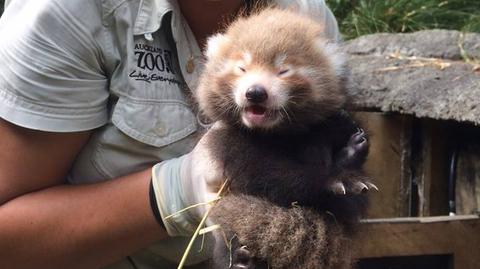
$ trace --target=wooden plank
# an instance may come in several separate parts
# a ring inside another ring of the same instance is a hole
[[[457,150],[458,161],[456,168],[456,186],[455,190],[457,214],[468,214],[480,212],[480,139],[480,127],[468,124],[463,124],[457,123],[451,125],[450,132],[450,140]]]
[[[357,112],[353,115],[359,122],[369,135],[370,150],[365,167],[366,172],[373,178],[376,185],[380,188],[380,192],[370,192],[370,207],[368,213],[368,218],[402,217],[409,216],[410,210],[410,200],[411,194],[410,185],[410,157],[409,146],[411,117],[374,112]]]
[[[411,218],[381,219],[379,220],[365,220],[360,226],[358,236],[354,242],[354,248],[357,252],[355,256],[358,258],[371,258],[405,256],[432,255],[453,255],[454,265],[454,269],[477,269],[480,262],[480,218],[476,215],[469,215],[467,216],[441,217]]]
[[[416,202],[413,216],[423,216],[448,215],[448,186],[449,164],[449,134],[448,130],[450,125],[444,121],[428,119],[416,119],[417,123],[414,129],[415,135],[415,139],[412,159],[413,169],[413,181],[417,187],[412,195],[416,196]]]
[[[457,214],[469,214],[477,212],[480,212],[480,145],[473,145],[464,145],[460,150],[458,156],[458,161],[456,179],[456,196]]]

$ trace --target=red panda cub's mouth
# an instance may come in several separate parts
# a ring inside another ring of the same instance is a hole
[[[261,105],[250,105],[244,108],[244,120],[248,122],[249,127],[267,127],[272,119],[273,121],[275,115],[274,111],[272,111]]]
[[[258,105],[250,105],[252,106],[248,106],[245,110],[246,112],[255,116],[264,116],[266,114],[267,110],[265,107]]]

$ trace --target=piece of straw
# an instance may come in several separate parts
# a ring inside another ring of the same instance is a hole
[[[175,216],[182,214],[182,213],[187,211],[193,208],[204,205],[207,205],[217,201],[221,198],[220,197],[216,197],[216,198],[210,201],[206,202],[204,202],[192,205],[185,208],[165,217],[163,220],[165,221]]]
[[[203,235],[216,230],[221,228],[220,225],[214,225],[207,227],[200,230],[199,235]]]
[[[182,269],[187,259],[192,247],[194,242],[198,236],[200,231],[204,225],[213,206],[212,206],[207,209],[207,210],[204,215],[192,237],[186,249],[178,266],[177,269]],[[228,178],[223,184],[220,189],[217,193],[217,198],[213,200],[217,202],[219,198],[220,200],[220,195],[221,195],[228,181]]]

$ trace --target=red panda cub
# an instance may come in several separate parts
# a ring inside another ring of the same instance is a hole
[[[325,39],[323,25],[292,11],[269,8],[246,17],[237,19],[223,33],[209,38],[206,54],[207,62],[196,93],[196,98],[200,111],[211,120],[220,122],[219,127],[212,130],[209,148],[215,159],[223,165],[225,177],[229,179],[228,192],[215,206],[210,221],[221,226],[213,259],[214,268],[349,268],[348,239],[352,225],[356,223],[366,206],[364,191],[375,187],[361,170],[368,151],[366,136],[344,110],[347,99],[346,92],[347,73],[344,67],[344,61],[334,42]]]

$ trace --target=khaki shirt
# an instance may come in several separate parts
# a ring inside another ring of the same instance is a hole
[[[158,162],[180,156],[190,151],[196,143],[197,120],[186,100],[190,89],[195,90],[202,67],[202,54],[190,29],[181,14],[175,0],[6,0],[8,7],[0,20],[0,117],[17,125],[32,129],[55,132],[71,132],[96,129],[90,140],[80,153],[66,180],[72,184],[96,182],[111,179],[146,168]],[[172,238],[163,241],[109,268],[173,268],[183,253],[188,238]],[[333,39],[339,37],[334,18],[321,0],[317,0],[315,6],[320,7],[317,18],[332,24]],[[204,259],[209,250],[205,248],[203,252],[192,251],[192,262]],[[280,4],[285,5],[295,1],[279,0]]]

